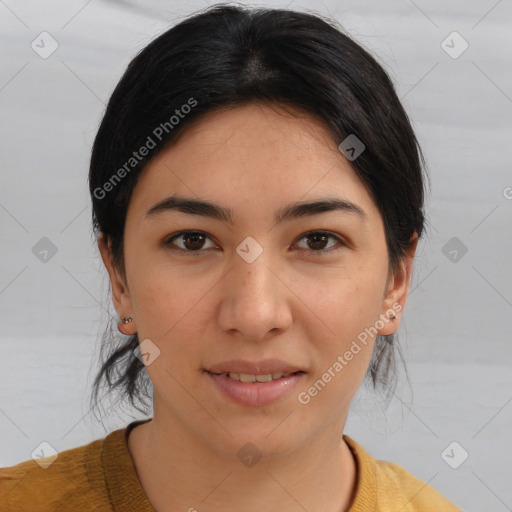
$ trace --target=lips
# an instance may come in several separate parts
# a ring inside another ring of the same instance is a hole
[[[218,375],[228,377],[234,380],[247,383],[252,383],[256,382],[263,383],[288,377],[297,373],[301,373],[303,372],[285,373],[281,372],[277,372],[269,374],[248,374],[229,372],[231,373],[213,374],[214,375]]]
[[[235,374],[252,375],[256,376],[261,375],[282,374],[286,375],[301,372],[305,372],[300,366],[294,365],[283,360],[277,359],[267,359],[256,362],[252,362],[241,360],[232,360],[212,365],[205,370],[211,373],[219,375],[222,374]]]
[[[204,374],[213,384],[215,389],[220,393],[223,398],[228,399],[236,404],[248,407],[262,407],[267,406],[280,400],[290,399],[300,382],[306,378],[306,372],[302,371],[298,371],[291,374],[274,379],[272,378],[274,374],[243,374],[225,373],[219,374],[204,370]],[[235,379],[236,375],[243,378],[244,380]],[[280,375],[276,371],[276,375]]]
[[[267,359],[262,361],[252,362],[241,360],[233,360],[215,364],[203,371],[211,380],[223,396],[239,405],[251,407],[263,407],[291,395],[292,392],[305,377],[306,372],[298,366],[279,359]]]

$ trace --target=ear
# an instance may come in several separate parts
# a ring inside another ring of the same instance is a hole
[[[109,274],[113,301],[114,306],[118,314],[121,318],[131,316],[133,311],[129,289],[121,272],[114,263],[114,259],[111,247],[111,239],[102,233],[101,232],[98,241],[98,247],[104,264]]]
[[[398,330],[409,290],[412,274],[414,256],[417,248],[418,240],[417,232],[411,238],[411,243],[407,253],[400,263],[399,267],[390,276],[382,306],[380,318],[384,324],[382,328],[377,330],[380,335],[390,335],[394,333]]]

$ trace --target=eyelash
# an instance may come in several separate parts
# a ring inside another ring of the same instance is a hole
[[[300,249],[300,252],[316,256],[323,256],[327,253],[333,253],[340,250],[346,246],[342,238],[329,231],[309,231],[300,236],[298,242],[312,235],[323,235],[336,240],[341,246],[335,249],[326,249],[316,250]],[[199,257],[205,250],[200,249],[195,251],[182,249],[173,245],[172,242],[176,239],[187,234],[197,234],[202,235],[209,239],[211,238],[205,233],[201,231],[181,231],[168,237],[164,243],[171,251],[178,252],[186,256]]]

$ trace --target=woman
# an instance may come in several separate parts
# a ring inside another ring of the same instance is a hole
[[[356,441],[343,434],[350,403],[366,374],[377,387],[391,385],[395,339],[408,293],[416,247],[424,226],[422,157],[413,131],[386,72],[370,55],[332,23],[314,15],[284,10],[243,8],[218,5],[188,18],[156,39],[133,59],[110,99],[92,150],[89,180],[99,250],[107,270],[124,342],[107,358],[95,383],[94,398],[104,378],[111,389],[121,387],[135,405],[152,388],[153,416],[89,444],[59,453],[56,460],[27,461],[1,471],[1,510],[223,511],[227,510],[334,511],[452,511],[460,510],[432,488],[394,464],[373,459]]]

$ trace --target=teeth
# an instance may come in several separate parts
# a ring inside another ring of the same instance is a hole
[[[227,374],[227,372],[221,375],[228,376],[234,380],[238,380],[246,383],[260,382],[262,383],[277,379],[291,375],[290,373],[275,372],[277,373],[260,375],[248,374],[231,373]]]

